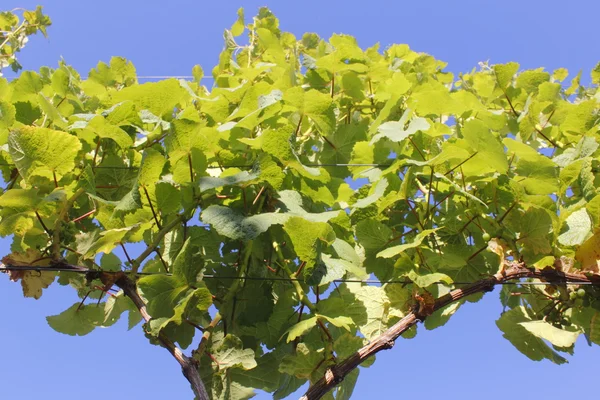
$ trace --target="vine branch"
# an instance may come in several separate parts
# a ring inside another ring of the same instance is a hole
[[[181,366],[183,374],[189,382],[195,394],[199,400],[209,400],[208,394],[201,379],[198,371],[192,359],[183,354],[182,350],[177,346],[161,331],[158,336],[159,341],[169,352]],[[142,316],[147,323],[151,320],[151,316],[148,314],[145,303],[138,293],[135,282],[124,273],[113,283],[123,290],[124,294],[131,299]]]
[[[432,309],[425,311],[422,306],[417,306],[403,318],[382,334],[360,349],[351,356],[327,369],[323,378],[311,385],[307,391],[299,400],[316,400],[321,398],[341,382],[346,376],[363,362],[380,351],[390,349],[395,345],[395,340],[412,326],[425,320],[427,316],[436,311],[475,293],[491,291],[496,285],[505,283],[512,280],[524,278],[534,278],[556,284],[575,283],[600,283],[600,275],[586,275],[582,273],[565,273],[550,267],[542,270],[528,267],[524,264],[514,262],[503,273],[499,273],[466,286],[452,291],[436,300]]]

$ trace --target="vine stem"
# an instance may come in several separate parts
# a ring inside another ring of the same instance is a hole
[[[246,281],[242,278],[245,278],[253,248],[253,241],[248,239],[243,245],[240,252],[241,255],[237,277],[238,277],[229,288],[222,302],[224,306],[235,300],[235,297],[241,285]],[[202,343],[207,341],[208,337],[202,341],[197,351],[201,355],[205,352],[206,343],[203,345]],[[263,208],[265,197],[261,196],[258,202],[257,210],[260,212]],[[215,326],[223,317],[218,313],[213,320],[217,319]],[[226,324],[227,320],[223,318],[223,323]],[[207,333],[210,337],[210,332],[207,327]]]
[[[189,152],[187,156],[188,160],[188,164],[190,175],[190,182],[193,183],[194,181],[194,173],[193,168],[192,157],[190,153]]]
[[[502,89],[504,96],[507,101],[512,112],[516,118],[519,118],[521,114],[517,112],[510,99],[505,89]],[[555,148],[558,147],[557,143],[548,137],[539,129],[534,125],[534,130],[540,135],[547,141],[552,144]]]
[[[85,192],[84,188],[80,188],[67,200],[65,205],[61,210],[58,216],[54,226],[52,244],[52,255],[55,260],[59,260],[61,257],[61,250],[60,237],[61,229],[63,221],[66,220],[67,215],[70,209],[73,205],[77,198]]]
[[[242,256],[238,273],[238,278],[232,284],[224,298],[223,301],[225,304],[229,302],[233,299],[244,279],[246,273],[247,267],[252,251],[253,240],[248,240],[244,245],[242,251]]]
[[[518,201],[515,201],[505,212],[497,221],[498,225],[499,223],[500,225],[505,218],[510,212],[518,203]]]
[[[218,311],[210,323],[205,329],[201,340],[197,349],[197,350],[193,351],[193,356],[199,359],[204,353],[211,335],[214,329],[218,324],[222,318]]]
[[[182,350],[177,346],[161,331],[158,336],[158,340],[169,352],[181,366],[183,374],[190,383],[195,394],[199,400],[209,400],[209,396],[201,379],[199,372],[194,363],[193,359],[183,354]],[[137,288],[135,282],[129,278],[123,273],[114,283],[123,290],[124,294],[132,300],[147,324],[152,319],[147,311],[146,304],[137,292]]]
[[[119,242],[120,246],[121,247],[128,262],[129,262],[131,266],[133,262],[128,253],[123,243],[121,242]]]
[[[98,138],[98,141],[95,148],[92,163],[92,171],[96,166],[96,161],[98,153],[100,148],[101,138]]]
[[[312,312],[316,312],[317,310],[316,306],[309,300],[300,283],[296,278],[298,277],[294,274],[286,264],[284,260],[281,264],[280,262],[281,267],[291,280],[291,282],[301,302]]]
[[[148,192],[146,186],[142,186],[144,192],[148,202],[150,208],[154,218],[156,224],[159,230],[161,229],[161,225],[158,218],[157,214],[153,206]]]
[[[280,265],[283,270],[291,280],[291,282],[303,306],[305,306],[313,313],[317,313],[318,309],[317,305],[310,301],[297,278],[301,269],[294,273],[289,268],[284,259],[282,259]],[[332,349],[333,337],[329,330],[321,320],[317,317],[317,326],[325,333],[329,347]],[[277,252],[278,256],[283,257],[278,243],[273,242],[273,246]],[[331,354],[332,350],[327,352]],[[301,266],[305,265],[304,261]]]
[[[539,269],[529,268],[523,263],[512,262],[508,268],[503,273],[499,273],[461,288],[455,289],[443,296],[435,300],[434,305],[427,310],[421,303],[393,326],[349,357],[327,369],[324,376],[310,387],[300,400],[316,400],[321,398],[336,386],[352,371],[357,368],[360,364],[380,351],[390,349],[395,345],[395,340],[411,327],[424,320],[434,312],[473,294],[491,291],[496,285],[505,283],[509,281],[524,278],[540,279],[551,283],[562,284],[566,282],[575,283],[600,283],[600,275],[586,275],[579,273],[565,273],[552,268]]]
[[[178,225],[186,218],[181,214],[174,219],[162,228],[156,235],[153,241],[132,263],[132,268],[131,272],[137,273],[142,263],[158,246],[165,235]]]
[[[26,20],[23,20],[21,24],[13,31],[8,33],[5,39],[0,45],[0,49],[1,49],[8,43],[11,38],[12,37],[18,35],[23,28],[24,30],[24,28],[26,24]],[[37,26],[37,23],[36,25],[33,26]]]
[[[49,230],[43,221],[41,217],[38,212],[39,211],[35,211],[35,214],[38,220],[42,226],[44,230],[48,235],[48,236],[52,236],[51,232]]]

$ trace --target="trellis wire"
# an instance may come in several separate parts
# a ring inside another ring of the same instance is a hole
[[[387,168],[392,166],[392,164],[379,164],[357,163],[349,163],[329,164],[303,164],[304,166],[313,167],[372,167]],[[249,164],[240,164],[238,165],[211,165],[206,168],[216,169],[221,168],[253,168],[256,166]],[[136,170],[141,167],[110,166],[95,166],[94,169],[111,169],[132,170]],[[0,163],[0,166],[16,167],[14,164]]]
[[[69,272],[86,274],[89,273],[99,273],[114,274],[123,273],[128,274],[128,271],[111,271],[95,270],[78,267],[51,267],[29,266],[5,266],[0,267],[0,272],[19,271],[52,272]],[[207,274],[202,276],[203,279],[226,280],[268,281],[279,281],[286,282],[305,281],[301,278],[271,277],[245,276],[223,276]],[[370,279],[333,279],[331,283],[360,283],[376,285],[393,284],[411,285],[416,283],[410,280],[393,280],[385,281]],[[521,281],[517,282],[498,282],[499,285],[529,285],[552,286],[558,285],[557,283],[537,281]],[[583,285],[600,286],[600,282],[592,282],[566,281],[559,284],[570,284]],[[137,272],[133,275],[138,275],[149,276],[153,275],[172,276],[172,273],[152,272]],[[444,285],[470,285],[477,282],[469,282],[455,281],[450,284],[443,282],[435,282],[431,284]]]

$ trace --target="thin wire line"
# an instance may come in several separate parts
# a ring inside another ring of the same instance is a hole
[[[136,76],[137,79],[172,79],[170,78],[179,79],[195,79],[195,77],[194,76],[182,75],[144,75],[140,76]],[[9,82],[20,78],[20,76],[15,76],[13,77],[5,77]],[[204,76],[199,79],[202,80],[214,80],[214,77],[210,76]]]
[[[147,75],[149,76],[137,76],[137,79],[168,79],[172,78],[179,79],[194,79],[194,76],[179,75],[173,76]],[[214,77],[210,76],[205,76],[201,77],[201,80],[214,80]]]
[[[168,76],[153,75],[150,75],[146,76],[137,76],[137,79],[168,79],[172,78],[181,79],[192,79],[195,77],[191,76],[182,75]],[[202,79],[207,79],[213,77],[202,77]]]
[[[115,166],[95,166],[94,169],[108,169],[127,170],[137,170],[141,167],[133,167]]]
[[[372,167],[387,168],[392,166],[394,164],[381,164],[351,163],[343,164],[345,163],[335,164],[322,164],[313,163],[309,164],[303,164],[304,166],[313,167]],[[214,169],[221,168],[252,168],[256,165],[251,165],[241,164],[237,165],[235,164],[233,165],[211,165],[206,167],[209,168]],[[141,167],[108,166],[95,166],[94,169],[113,169],[132,170],[136,170]],[[0,163],[0,166],[4,166],[15,167],[15,164],[4,163]]]
[[[375,163],[371,164],[365,163],[326,163],[322,164],[316,163],[308,163],[306,164],[302,164],[303,166],[312,167],[376,167],[387,168],[392,166],[394,164],[379,164]],[[219,165],[209,166],[206,168],[253,168],[255,165],[248,165],[240,164],[238,165],[234,164],[232,165]]]
[[[52,272],[66,272],[81,273],[85,274],[90,273],[105,273],[109,274],[128,273],[128,271],[107,271],[88,269],[76,266],[70,267],[52,267],[30,266],[12,266],[8,265],[0,267],[0,272],[19,271]],[[268,281],[281,281],[286,282],[305,281],[301,278],[267,277],[246,276],[244,277],[236,276],[224,276],[205,274],[202,279],[227,280]],[[385,284],[396,284],[411,285],[416,283],[410,280],[393,280],[385,281],[369,279],[336,279],[331,282],[340,283],[353,283],[376,284],[382,285]],[[498,282],[499,285],[527,285],[556,286],[556,283],[537,281],[520,281],[518,282]],[[150,275],[172,276],[172,273],[150,272],[138,272],[134,275],[152,276]],[[431,284],[446,285],[470,285],[477,282],[468,282],[456,281],[451,284],[444,282],[435,282]],[[598,286],[600,282],[590,282],[566,281],[561,283],[568,284],[587,285]]]

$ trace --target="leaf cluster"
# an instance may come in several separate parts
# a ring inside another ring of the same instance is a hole
[[[30,36],[40,31],[45,37],[47,34],[46,28],[51,25],[51,21],[49,17],[43,13],[43,7],[39,6],[34,10],[17,9],[10,11],[0,12],[0,76],[2,76],[1,70],[6,67],[10,67],[15,72],[19,71],[22,67],[18,61],[16,55],[25,45],[28,41]]]
[[[204,337],[193,353],[211,397],[217,399],[248,399],[258,388],[282,399],[306,382],[319,380],[329,366],[344,359],[406,315],[421,297],[436,298],[467,282],[473,282],[502,271],[505,261],[519,260],[532,267],[598,273],[600,236],[599,149],[600,129],[600,66],[592,72],[592,85],[582,86],[580,73],[565,85],[567,71],[521,70],[517,63],[481,66],[459,76],[445,71],[446,63],[402,45],[362,49],[351,35],[334,35],[327,40],[309,32],[300,38],[281,30],[277,18],[265,7],[247,24],[242,11],[225,36],[225,47],[212,71],[214,87],[204,87],[202,67],[193,67],[193,81],[171,79],[139,84],[133,64],[119,56],[98,64],[85,78],[63,61],[58,68],[24,72],[10,83],[0,78],[0,169],[7,184],[0,198],[0,235],[12,238],[12,254],[2,259],[5,265],[48,265],[51,259],[102,270],[150,273],[136,281],[152,318],[143,328],[153,344],[161,333],[187,349],[203,329]],[[506,311],[497,321],[506,338],[528,357],[562,363],[581,333],[592,343],[600,344],[600,295],[595,287],[562,286],[505,287],[500,296]],[[85,301],[47,320],[54,329],[72,335],[84,335],[96,327],[113,325],[127,310],[131,328],[141,319],[138,310],[123,293],[110,293],[110,287],[72,272],[37,272],[29,274],[10,273],[13,280],[22,280],[24,295],[38,298],[58,274],[57,284],[72,286]],[[432,314],[425,322],[426,330],[442,326],[462,306],[460,301]],[[356,369],[328,397],[349,399],[359,373]],[[360,280],[370,277],[383,281],[410,280],[410,286],[391,283],[375,286],[337,280]],[[39,30],[50,21],[41,18]]]

